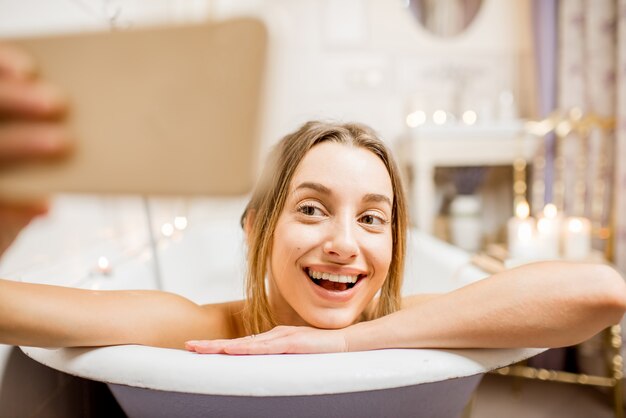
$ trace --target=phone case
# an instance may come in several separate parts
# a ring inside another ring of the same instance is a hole
[[[32,55],[40,65],[40,76],[63,88],[70,100],[69,125],[77,143],[68,158],[8,165],[0,170],[0,197],[20,199],[57,192],[126,193],[169,195],[233,195],[246,193],[251,189],[255,175],[267,41],[264,23],[250,17],[197,25],[12,40]]]

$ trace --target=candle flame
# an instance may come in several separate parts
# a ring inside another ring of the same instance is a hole
[[[523,219],[527,218],[530,214],[530,210],[528,202],[524,201],[517,203],[515,210],[516,217]]]
[[[579,233],[581,232],[583,228],[583,224],[581,220],[577,218],[574,218],[569,221],[568,228],[571,232],[575,233]]]
[[[544,207],[543,213],[546,218],[548,218],[552,219],[556,218],[558,212],[556,207],[554,204],[550,203]]]

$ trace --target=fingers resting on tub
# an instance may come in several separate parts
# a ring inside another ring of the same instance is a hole
[[[185,345],[186,350],[201,354],[220,354],[243,355],[323,353],[347,351],[347,347],[344,330],[326,330],[303,326],[278,326],[265,333],[233,339],[209,340],[199,340],[187,341]]]

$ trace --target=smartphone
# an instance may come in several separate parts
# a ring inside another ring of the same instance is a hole
[[[153,195],[202,195],[223,196],[244,194],[250,190],[254,182],[260,130],[264,73],[267,50],[267,30],[262,22],[251,17],[187,26],[155,28],[9,40],[29,52],[38,63],[41,77],[54,83],[64,90],[70,101],[68,124],[77,144],[68,158],[9,165],[0,169],[0,198],[19,199],[59,192],[102,193],[135,193]]]

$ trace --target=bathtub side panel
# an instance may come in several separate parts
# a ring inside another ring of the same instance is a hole
[[[124,418],[124,414],[106,386],[102,383],[71,376],[40,364],[25,355],[16,347],[0,345],[0,418],[35,417],[58,418],[96,418],[100,417],[115,418]]]
[[[247,397],[204,395],[158,391],[120,385],[109,385],[112,391],[129,418],[165,418],[186,417],[190,418],[212,416],[228,418],[260,417],[285,418],[296,416],[300,418],[314,418],[322,416],[326,418],[365,417],[381,417],[386,416],[400,418],[424,418],[459,417],[483,375],[476,375],[467,377],[405,387],[381,390],[326,395],[279,397]]]

